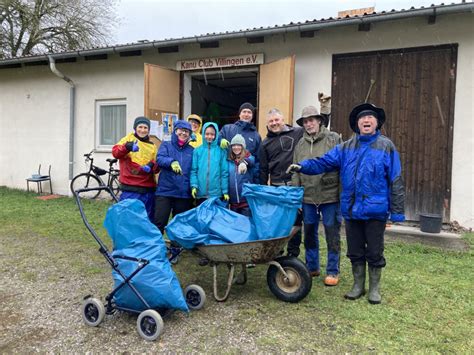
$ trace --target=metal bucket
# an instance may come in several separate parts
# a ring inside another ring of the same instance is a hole
[[[427,214],[420,214],[420,229],[422,232],[431,233],[440,233],[442,224],[442,216],[438,214],[429,214],[425,213]]]

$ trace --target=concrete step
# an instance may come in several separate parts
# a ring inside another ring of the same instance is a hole
[[[401,225],[387,225],[385,234],[387,242],[394,241],[401,241],[415,243],[420,243],[426,245],[443,248],[449,250],[460,250],[464,251],[469,249],[469,245],[461,238],[460,234],[458,234],[442,231],[439,233],[429,233],[423,232],[417,227]]]

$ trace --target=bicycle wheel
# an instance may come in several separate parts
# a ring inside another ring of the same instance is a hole
[[[120,198],[120,194],[121,192],[120,188],[120,184],[118,180],[117,176],[113,176],[111,179],[110,183],[110,187],[114,193],[117,197],[118,198]]]
[[[81,173],[73,178],[70,185],[70,188],[73,193],[77,190],[85,188],[93,188],[101,186],[100,180],[95,176],[91,174],[87,173]],[[79,197],[84,198],[94,199],[98,197],[101,191],[94,190],[94,191],[85,192],[81,193]]]

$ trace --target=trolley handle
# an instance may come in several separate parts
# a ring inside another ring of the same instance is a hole
[[[136,262],[142,264],[147,265],[149,262],[149,260],[145,259],[132,257],[124,255],[113,255],[113,258],[118,259],[122,259]]]

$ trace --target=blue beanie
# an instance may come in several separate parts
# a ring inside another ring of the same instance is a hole
[[[133,125],[133,129],[136,130],[136,129],[139,124],[143,124],[147,125],[150,130],[150,120],[148,118],[141,116],[140,116],[136,118]]]

